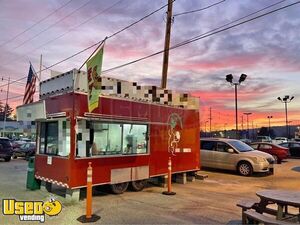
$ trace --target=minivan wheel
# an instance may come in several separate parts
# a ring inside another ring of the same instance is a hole
[[[240,175],[245,176],[249,176],[253,173],[253,169],[250,163],[246,162],[240,162],[238,165],[238,171]]]

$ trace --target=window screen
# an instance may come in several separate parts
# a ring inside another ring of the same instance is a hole
[[[82,142],[86,142],[88,147],[86,156],[111,155],[121,155],[140,154],[144,154],[148,152],[148,125],[144,124],[117,123],[112,122],[92,121],[88,121],[88,129],[84,132],[89,133],[89,138],[84,139],[82,136],[79,141]],[[82,152],[79,148],[80,155],[79,153],[78,156],[82,156]]]

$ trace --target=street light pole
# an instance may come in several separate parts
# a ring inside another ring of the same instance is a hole
[[[234,83],[235,89],[235,119],[236,127],[235,136],[236,134],[236,139],[238,139],[238,113],[237,98],[237,87],[238,83]]]
[[[239,138],[238,131],[238,116],[237,95],[237,86],[241,84],[246,79],[247,75],[245,74],[241,74],[241,75],[238,82],[233,82],[233,76],[232,74],[228,74],[227,76],[226,74],[226,81],[230,83],[230,84],[235,86],[235,121],[236,125],[235,136],[237,140]]]
[[[287,138],[289,138],[289,134],[288,123],[288,115],[287,104],[291,102],[294,98],[294,96],[290,97],[291,96],[287,95],[286,96],[282,98],[280,97],[276,98],[280,101],[285,104],[285,108],[286,124],[286,132]]]
[[[289,138],[289,134],[288,125],[289,127],[288,122],[287,108],[287,103],[285,100],[284,104],[285,102],[285,108],[286,122],[286,128],[287,138]]]
[[[247,119],[247,138],[250,139],[249,130],[249,123],[248,116],[252,114],[253,113],[247,112],[243,114],[246,115]]]
[[[271,126],[270,121],[272,117],[273,119],[273,116],[269,115],[271,116],[267,116],[267,117],[269,121],[269,138],[271,136],[270,133],[270,128]]]

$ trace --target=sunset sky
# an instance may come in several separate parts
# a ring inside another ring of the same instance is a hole
[[[225,79],[226,74],[233,74],[236,81],[243,72],[249,76],[238,88],[239,125],[243,112],[251,112],[249,123],[255,127],[268,126],[267,115],[272,115],[271,125],[285,125],[284,104],[277,100],[278,96],[282,97],[286,95],[295,96],[294,100],[288,104],[289,120],[292,125],[300,124],[300,3],[287,8],[228,30],[199,40],[175,49],[170,52],[168,80],[167,87],[174,90],[187,91],[200,98],[201,124],[209,119],[209,108],[212,107],[212,121],[213,129],[234,128],[234,88]],[[0,68],[0,99],[3,103],[6,97],[7,79],[15,80],[27,76],[30,60],[37,71],[39,70],[39,58],[42,53],[44,66],[49,66],[72,55],[112,34],[166,4],[168,0],[70,0],[26,0],[1,0],[0,5],[0,57],[1,61]],[[215,6],[193,13],[175,16],[171,34],[171,46],[207,32],[273,4],[281,3],[245,19],[247,19],[298,1],[260,0],[228,0],[224,1],[216,0],[176,0],[173,4],[173,14],[199,9],[220,2]],[[165,20],[166,7],[153,15],[106,41],[104,53],[103,71],[162,50],[164,46]],[[162,65],[162,53],[148,59],[108,72],[105,76],[139,82],[145,85],[160,85]],[[63,72],[75,68],[79,68],[94,49],[93,48],[50,69]],[[9,104],[13,107],[22,104],[22,97],[24,93],[26,78],[19,82],[10,85]],[[49,78],[51,72],[47,70],[42,73],[42,80]],[[246,116],[244,116],[244,127],[246,127]],[[34,99],[38,100],[38,93]]]

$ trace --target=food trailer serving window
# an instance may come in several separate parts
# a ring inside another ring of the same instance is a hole
[[[140,154],[144,154],[148,153],[148,142],[147,138],[148,130],[148,125],[144,124],[117,123],[113,122],[90,121],[82,120],[78,122],[77,147],[77,157],[101,156],[102,155],[125,155]]]
[[[39,153],[42,154],[51,155],[64,156],[68,156],[70,152],[70,122],[66,120],[57,120],[59,121],[41,122],[40,125],[40,142]]]

